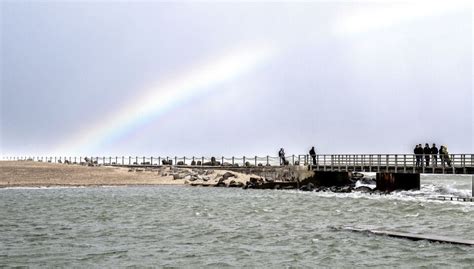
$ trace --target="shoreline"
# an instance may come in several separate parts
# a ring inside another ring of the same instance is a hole
[[[74,164],[63,164],[28,161],[0,161],[0,188],[22,188],[75,187],[93,187],[114,186],[118,187],[147,186],[191,186],[192,184],[217,185],[220,179],[227,173],[232,173],[231,179],[239,184],[247,182],[254,175],[224,170],[210,169],[201,170],[197,171],[188,167],[174,167],[170,166],[145,169],[104,166],[89,166]]]
[[[4,185],[0,186],[0,190],[3,189],[52,189],[56,188],[60,189],[77,188],[94,188],[105,187],[103,188],[112,187],[160,187],[165,186],[182,187],[186,187],[191,185],[183,184],[161,184],[116,184],[115,185],[109,184],[110,185],[105,184],[101,184],[79,185],[73,185],[69,184],[57,185],[12,185],[6,186]]]

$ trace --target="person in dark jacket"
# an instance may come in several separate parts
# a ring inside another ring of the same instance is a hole
[[[285,153],[283,148],[281,148],[278,154],[280,158],[280,164],[282,165],[286,165]]]
[[[428,167],[430,162],[431,148],[430,148],[428,143],[426,143],[424,149],[423,148],[423,153],[425,157],[426,167]]]
[[[309,154],[312,158],[313,162],[313,165],[316,165],[316,153],[314,147],[314,145],[309,152]]]
[[[439,152],[437,147],[435,143],[434,142],[431,148],[431,152],[433,160],[432,159],[433,165],[435,168],[437,165],[437,160],[438,152]]]
[[[423,148],[422,147],[420,143],[418,146],[417,144],[414,150],[414,152],[416,160],[416,167],[422,166],[421,165],[421,161],[423,152]]]

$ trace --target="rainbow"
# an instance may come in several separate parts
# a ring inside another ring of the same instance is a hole
[[[271,59],[277,51],[274,47],[266,44],[257,44],[259,45],[243,46],[230,50],[223,54],[196,65],[186,72],[167,82],[159,82],[141,91],[141,96],[119,111],[115,111],[109,118],[103,118],[85,131],[77,133],[77,135],[65,141],[54,150],[54,154],[86,154],[93,153],[106,143],[112,142],[150,121],[177,107],[194,97],[217,90],[219,84],[236,78],[252,70]]]

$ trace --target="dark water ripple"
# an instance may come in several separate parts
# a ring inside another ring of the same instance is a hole
[[[444,267],[469,268],[474,262],[474,248],[470,247],[399,239],[333,230],[334,226],[356,226],[445,235],[474,240],[473,219],[474,207],[471,203],[437,202],[420,199],[406,199],[391,196],[373,197],[366,195],[353,196],[329,195],[291,191],[261,191],[215,188],[162,187],[119,187],[48,189],[18,189],[0,190],[0,267],[28,266],[39,267],[114,267],[118,266],[185,267],[363,267],[369,266],[386,267]]]

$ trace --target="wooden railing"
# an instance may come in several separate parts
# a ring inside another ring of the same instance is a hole
[[[312,169],[319,170],[355,171],[376,172],[388,171],[409,173],[413,172],[420,173],[455,173],[474,174],[474,154],[425,155],[403,154],[318,154],[313,158],[308,155],[299,154],[284,157],[287,165],[309,165]],[[35,161],[44,162],[59,163],[82,164],[90,162],[100,165],[143,166],[156,166],[165,164],[180,165],[209,166],[207,165],[220,166],[279,166],[284,164],[282,158],[273,156],[258,156],[226,157],[222,156],[218,157],[199,157],[193,156],[189,157],[135,156],[93,156],[89,157],[79,156],[57,156],[31,157],[25,156],[23,157],[2,157],[2,160]]]

